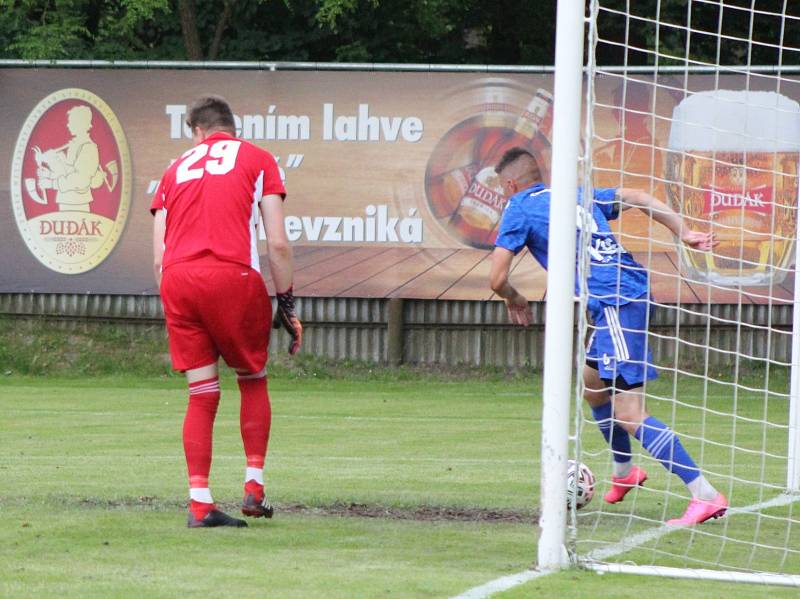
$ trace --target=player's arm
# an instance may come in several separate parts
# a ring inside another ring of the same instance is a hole
[[[673,234],[685,244],[697,250],[710,251],[716,244],[712,233],[706,233],[692,230],[682,217],[669,206],[641,189],[619,188],[616,193],[622,210],[632,207],[639,208],[652,219],[668,228]]]
[[[160,288],[162,273],[162,263],[164,251],[164,244],[166,228],[166,210],[161,209],[154,211],[153,238],[153,270],[155,279],[158,287]]]
[[[302,342],[302,325],[296,314],[293,292],[293,256],[284,225],[283,198],[275,193],[263,197],[260,204],[260,209],[267,239],[268,257],[271,273],[276,289],[276,295],[278,303],[274,324],[283,326],[292,337],[292,341],[289,348],[289,353],[294,355],[299,349]]]
[[[280,195],[271,194],[263,197],[260,204],[260,209],[266,234],[268,251],[268,258],[272,277],[276,287],[276,292],[281,293],[289,289],[293,282],[293,254],[285,230],[284,223],[283,200]]]
[[[524,326],[530,325],[532,321],[532,313],[527,299],[512,286],[509,281],[510,270],[514,255],[510,250],[496,246],[491,255],[490,286],[494,292],[505,300],[511,322]]]

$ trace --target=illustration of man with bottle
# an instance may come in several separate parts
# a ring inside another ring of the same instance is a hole
[[[33,147],[37,164],[37,185],[41,190],[56,189],[56,201],[61,211],[90,212],[90,205],[93,200],[92,190],[101,187],[105,180],[105,174],[101,166],[98,146],[92,139],[89,132],[92,126],[92,116],[91,107],[84,105],[76,105],[67,112],[67,128],[72,136],[69,142],[63,146],[45,151]]]

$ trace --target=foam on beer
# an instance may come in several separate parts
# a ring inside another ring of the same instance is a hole
[[[688,150],[701,152],[722,151],[800,151],[800,103],[775,92],[719,90],[695,93],[681,101],[673,110],[673,120],[669,137],[669,148],[675,150]]]

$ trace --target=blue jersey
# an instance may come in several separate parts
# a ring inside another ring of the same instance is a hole
[[[587,222],[591,230],[591,240],[587,249],[590,262],[588,285],[591,304],[598,301],[604,304],[624,304],[647,293],[649,289],[647,272],[617,241],[608,222],[618,217],[619,206],[615,199],[616,189],[593,189],[591,215],[584,215],[583,200],[583,190],[579,187],[577,196],[578,232],[583,222]],[[517,253],[527,246],[534,258],[547,270],[548,264],[548,247],[551,191],[542,184],[538,184],[511,197],[505,208],[495,245]],[[579,282],[576,276],[576,293],[579,292]]]

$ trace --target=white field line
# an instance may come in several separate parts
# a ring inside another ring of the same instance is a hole
[[[632,536],[618,543],[592,551],[580,561],[591,568],[591,562],[598,562],[624,553],[649,542],[681,529],[681,527],[663,525]],[[553,573],[533,570],[528,570],[517,574],[509,575],[491,581],[483,585],[468,590],[452,599],[485,599],[496,593],[513,588],[531,580]],[[729,508],[726,517],[747,513],[757,512],[765,509],[787,505],[794,502],[800,501],[800,495],[783,494],[767,501],[739,508]]]
[[[492,595],[515,587],[550,573],[548,572],[533,570],[528,570],[523,572],[502,577],[491,581],[483,585],[470,589],[452,599],[483,599]]]
[[[679,568],[655,566],[637,566],[626,564],[597,564],[588,566],[597,573],[613,573],[647,575],[682,579],[744,583],[779,586],[800,587],[800,575],[787,575],[764,573],[756,573],[716,570]]]

